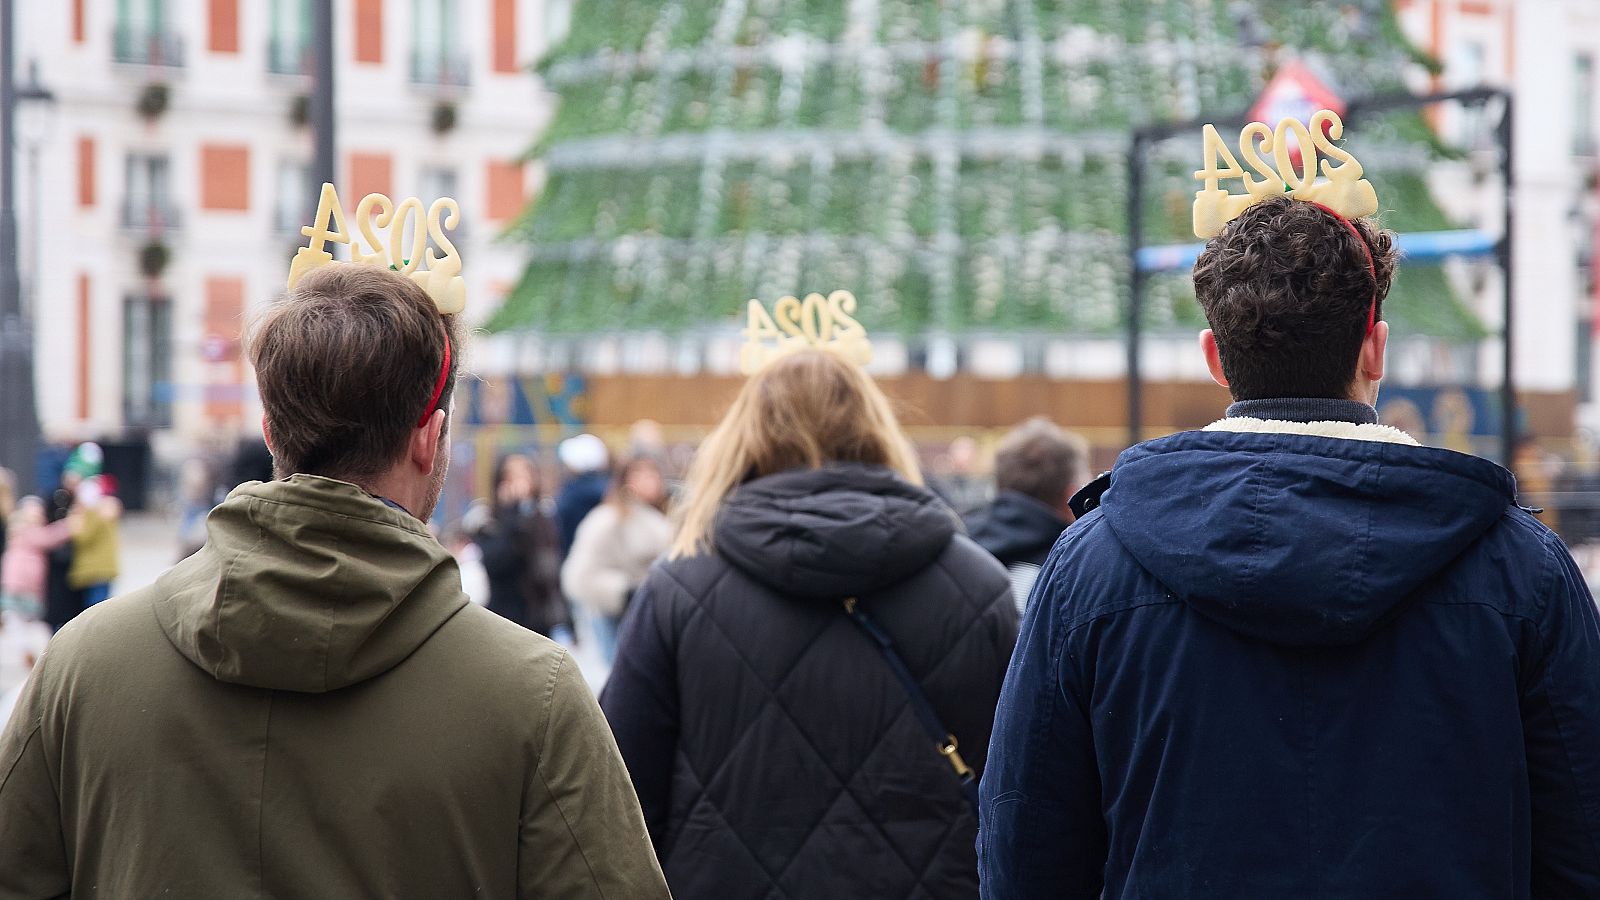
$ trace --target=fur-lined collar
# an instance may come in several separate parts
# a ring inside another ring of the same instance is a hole
[[[1336,421],[1324,421],[1305,423],[1244,417],[1229,417],[1217,421],[1205,427],[1205,431],[1248,433],[1288,433],[1351,440],[1361,440],[1415,446],[1420,446],[1419,442],[1401,430],[1390,426],[1378,424],[1360,424]]]

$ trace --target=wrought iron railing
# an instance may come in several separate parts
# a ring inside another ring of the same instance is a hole
[[[289,39],[274,35],[268,42],[268,71],[273,74],[284,75],[310,75],[312,71],[312,56],[309,42],[302,38]]]
[[[113,53],[115,61],[121,63],[177,68],[184,66],[184,43],[180,34],[166,29],[155,31],[123,25],[115,27],[113,35]]]
[[[168,198],[138,197],[130,195],[125,197],[121,209],[121,224],[124,229],[142,232],[157,233],[175,230],[179,227],[181,218],[178,208]]]
[[[411,58],[411,79],[414,84],[449,87],[464,87],[470,85],[470,60],[465,54],[458,51],[447,51],[431,52],[413,51]]]

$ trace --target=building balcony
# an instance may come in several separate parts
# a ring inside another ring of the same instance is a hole
[[[470,85],[470,60],[465,54],[457,51],[444,51],[436,53],[413,52],[411,59],[411,82],[417,85],[437,87],[466,87]]]
[[[123,229],[134,232],[156,234],[176,230],[180,224],[180,215],[176,206],[166,199],[143,198],[127,197],[121,207],[121,225]]]
[[[181,35],[171,31],[154,31],[118,26],[113,33],[113,59],[119,63],[174,68],[181,68],[184,64],[184,47]]]
[[[313,223],[315,216],[315,209],[310,207],[299,209],[280,204],[274,211],[273,222],[274,232],[281,235],[300,237],[302,227]]]
[[[289,40],[274,36],[268,43],[267,66],[269,72],[276,75],[301,76],[311,76],[313,67],[313,56],[309,42],[303,39]]]

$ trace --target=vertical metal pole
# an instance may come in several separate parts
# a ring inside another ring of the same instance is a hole
[[[15,207],[15,113],[17,98],[14,75],[15,49],[14,0],[0,0],[0,464],[13,469],[19,490],[26,492],[38,491],[36,464],[39,445],[39,425],[36,413],[31,329],[22,312],[19,274],[17,266],[17,233]]]
[[[42,202],[40,140],[34,140],[28,144],[29,186],[29,210],[30,247],[27,285],[21,299],[24,321],[32,323],[37,315],[42,252],[41,253],[42,224],[41,220]]]
[[[17,94],[14,73],[14,0],[3,0],[0,4],[0,313],[9,335],[11,324],[21,316],[19,279],[16,265],[17,241],[15,217],[15,117]],[[7,384],[5,393],[11,393]]]
[[[1502,421],[1502,462],[1509,467],[1512,463],[1517,437],[1518,412],[1514,368],[1514,296],[1515,290],[1514,249],[1515,170],[1514,165],[1514,110],[1512,93],[1505,92],[1503,118],[1496,130],[1501,149],[1501,174],[1504,186],[1503,235],[1497,254],[1503,277],[1503,379],[1501,389]]]
[[[1135,131],[1127,159],[1128,258],[1129,288],[1130,292],[1126,325],[1127,353],[1126,374],[1128,437],[1129,447],[1142,441],[1142,396],[1141,341],[1144,274],[1139,264],[1138,253],[1143,244],[1143,190],[1145,146],[1143,132]]]
[[[313,39],[313,87],[310,106],[311,122],[314,138],[314,159],[312,169],[312,196],[309,201],[313,207],[324,182],[337,183],[336,170],[335,116],[335,62],[334,3],[329,0],[313,2],[314,16],[312,27]]]

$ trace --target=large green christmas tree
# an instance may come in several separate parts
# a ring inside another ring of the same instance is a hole
[[[562,100],[557,116],[533,154],[548,166],[549,184],[510,233],[531,249],[529,267],[489,327],[560,333],[689,327],[735,320],[744,298],[848,288],[858,293],[867,326],[887,331],[1109,333],[1118,327],[1126,299],[1124,159],[1130,128],[1142,123],[1240,112],[1249,106],[1279,61],[1301,58],[1351,96],[1396,89],[1418,57],[1400,33],[1386,0],[1308,3],[1252,0],[576,0],[571,34],[542,65],[542,77]],[[1448,228],[1420,174],[1438,156],[1430,132],[1413,114],[1362,120],[1353,132],[1392,229]],[[1391,296],[1387,314],[1410,332],[1466,341],[1482,334],[1437,267],[1407,266]],[[1151,243],[1186,240],[1200,140],[1164,144],[1151,165]],[[1155,281],[1150,326],[1192,327],[1199,315],[1184,277]]]

